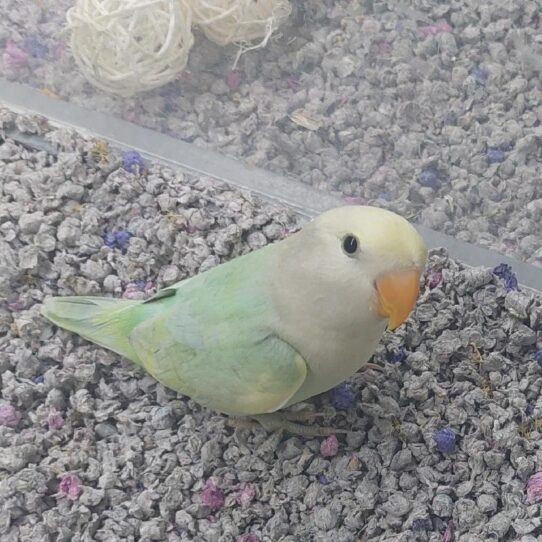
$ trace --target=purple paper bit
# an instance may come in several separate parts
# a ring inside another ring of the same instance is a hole
[[[47,421],[49,429],[53,429],[57,430],[61,429],[64,425],[65,421],[61,413],[53,407],[50,410],[48,414]]]
[[[443,542],[455,542],[455,533],[452,520],[451,522],[450,520],[445,531],[443,535]]]
[[[227,72],[225,77],[225,81],[230,91],[234,91],[238,90],[243,80],[243,75],[241,71],[237,70],[231,70]]]
[[[384,40],[377,43],[376,46],[378,53],[385,55],[386,55],[392,52],[393,48],[392,49],[392,44]]]
[[[368,204],[368,200],[366,198],[359,196],[344,196],[343,198],[344,202],[348,205],[366,205]]]
[[[127,110],[122,113],[122,118],[127,121],[132,123],[136,123],[136,124],[140,122],[140,112],[136,109],[132,108]]]
[[[127,285],[122,294],[122,298],[127,299],[144,299],[144,289],[138,285],[132,282]]]
[[[63,57],[65,53],[66,49],[66,44],[63,42],[59,42],[54,46],[53,51],[53,56],[55,60],[61,60]]]
[[[443,279],[443,276],[441,271],[431,271],[428,273],[427,280],[427,285],[430,290],[434,289],[435,288],[442,283]]]
[[[255,499],[256,495],[256,489],[254,485],[249,483],[244,483],[240,488],[236,495],[236,499],[239,505],[244,508],[248,506]]]
[[[542,470],[533,475],[528,479],[526,487],[527,495],[527,499],[529,503],[534,504],[542,501]]]
[[[300,80],[293,76],[291,76],[286,79],[286,83],[289,88],[294,92],[298,92],[302,87]]]
[[[77,475],[69,473],[62,476],[60,480],[59,487],[59,491],[66,496],[69,500],[77,500],[82,492],[82,486],[81,481]]]
[[[13,312],[17,312],[22,310],[25,308],[25,304],[22,300],[18,299],[18,300],[12,302],[8,302],[7,304],[7,308],[11,311]]]
[[[211,508],[215,509],[219,509],[224,505],[225,499],[223,492],[214,481],[210,479],[206,481],[203,489],[201,495],[201,500],[202,504]]]
[[[19,47],[12,41],[7,41],[2,57],[3,61],[5,67],[9,69],[19,69],[27,66],[29,62],[29,58],[26,52]]]
[[[323,457],[334,457],[338,453],[339,445],[336,435],[331,435],[323,440],[320,447],[320,452]]]
[[[442,22],[434,24],[420,27],[419,26],[419,30],[422,35],[426,37],[430,35],[436,35],[440,33],[447,32],[452,32],[452,27],[446,22]]]
[[[0,407],[0,426],[4,426],[14,428],[17,426],[21,418],[21,415],[12,404],[2,404]]]

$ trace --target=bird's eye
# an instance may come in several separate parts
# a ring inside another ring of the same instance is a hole
[[[357,238],[353,235],[351,234],[347,234],[343,239],[342,243],[343,249],[347,254],[351,255],[355,253],[357,251],[358,247],[358,242]]]

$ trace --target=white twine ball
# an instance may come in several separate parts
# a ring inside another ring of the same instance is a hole
[[[256,48],[265,46],[270,36],[291,13],[291,7],[288,0],[189,0],[193,15],[193,22],[200,27],[208,39],[220,45],[227,45],[233,43],[245,45],[256,40],[262,40],[258,45],[249,48]]]
[[[76,62],[87,79],[99,89],[125,97],[164,85],[178,77],[187,64],[189,52],[194,42],[191,26],[191,11],[184,0],[79,0],[67,13],[68,28],[71,32],[70,46]]]

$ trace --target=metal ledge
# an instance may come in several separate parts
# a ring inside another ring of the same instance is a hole
[[[73,104],[49,97],[28,86],[10,82],[0,78],[0,102],[15,111],[42,115],[59,125],[72,127],[82,132],[102,138],[123,149],[135,149],[146,157],[173,167],[208,176],[257,194],[264,199],[288,206],[304,217],[311,218],[329,208],[344,205],[344,201],[340,198],[318,190],[294,180],[276,175],[259,168],[253,168],[212,150],[200,148],[174,138],[103,113],[85,109]],[[506,263],[512,266],[522,286],[542,292],[542,269],[487,249],[458,240],[452,237],[416,224],[417,228],[431,248],[442,247],[446,248],[451,257],[471,266],[494,267],[500,263]]]

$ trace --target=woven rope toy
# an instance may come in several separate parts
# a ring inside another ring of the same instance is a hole
[[[70,46],[76,62],[87,79],[99,89],[125,97],[164,85],[178,77],[187,64],[189,52],[194,42],[191,26],[191,11],[184,0],[78,0],[77,4],[67,12],[67,30],[71,30]]]
[[[220,45],[235,43],[239,45],[240,49],[235,62],[236,64],[241,54],[249,50],[264,47],[273,33],[291,13],[291,8],[289,0],[189,0],[194,24],[200,27],[208,39]],[[258,39],[259,43],[253,44]]]

